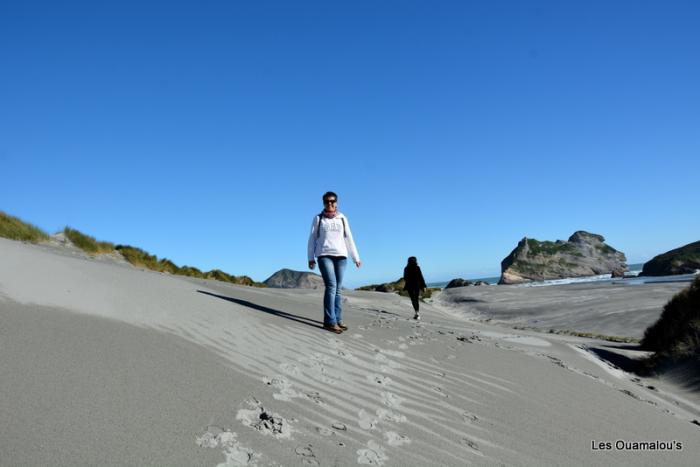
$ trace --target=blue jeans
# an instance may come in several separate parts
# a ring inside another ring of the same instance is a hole
[[[342,281],[347,262],[347,257],[329,256],[322,256],[318,258],[319,268],[325,285],[324,304],[324,325],[329,326],[342,322]]]

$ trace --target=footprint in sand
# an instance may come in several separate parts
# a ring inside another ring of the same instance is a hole
[[[618,391],[634,399],[640,401],[644,401],[641,398],[632,392],[626,389],[618,389]],[[655,405],[655,403],[651,402],[649,402],[653,405]]]
[[[196,443],[199,447],[208,448],[216,448],[219,444],[219,433],[212,433],[211,431],[207,431],[201,436],[196,438]]]
[[[397,423],[407,423],[407,418],[403,415],[390,410],[384,409],[377,409],[376,414],[378,419],[384,422]]]
[[[383,448],[379,444],[372,440],[367,443],[367,449],[359,449],[357,452],[358,457],[357,462],[359,464],[378,465],[380,466],[384,464],[388,458]]]
[[[312,448],[313,446],[310,444],[306,446],[299,446],[294,450],[297,455],[302,457],[302,461],[304,465],[308,465],[317,466],[321,463],[317,460]]]
[[[328,365],[333,363],[332,359],[327,356],[315,353],[308,357],[298,361],[308,367],[308,373],[326,383],[335,385],[340,379],[340,375],[329,371],[328,369]]]
[[[478,416],[472,413],[464,411],[462,414],[463,419],[465,423],[475,423],[479,422],[479,420]]]
[[[271,435],[276,438],[285,439],[290,439],[293,431],[291,427],[290,422],[279,415],[266,410],[257,399],[252,399],[245,402],[250,409],[240,409],[236,415],[236,419],[241,421],[243,425],[248,426],[260,432],[265,435]]]
[[[353,362],[357,362],[358,358],[354,356],[355,355],[345,349],[338,349],[336,352],[339,357],[348,361]]]
[[[477,443],[467,438],[462,438],[460,441],[461,444],[470,448],[475,451],[480,452],[479,448]]]
[[[305,394],[306,397],[310,400],[317,404],[322,405],[326,405],[326,402],[318,392],[310,392]]]
[[[401,368],[401,364],[395,361],[388,358],[382,353],[376,353],[374,358],[380,365],[380,370],[384,372],[389,372],[393,370]]]
[[[382,403],[388,407],[393,408],[398,408],[405,400],[405,399],[393,393],[386,391],[381,392],[381,399]]]
[[[361,428],[365,430],[372,430],[377,426],[378,421],[376,417],[370,414],[363,409],[361,409],[358,414],[358,423]]]
[[[551,362],[560,367],[569,370],[569,367],[560,359],[556,357],[549,355],[544,354],[544,356],[550,360]]]
[[[395,447],[410,443],[411,441],[407,436],[399,434],[395,432],[391,431],[384,433],[384,437],[388,445]]]
[[[335,435],[335,432],[325,427],[316,427],[316,432],[323,436],[331,436]]]
[[[281,376],[276,376],[272,377],[264,377],[263,382],[267,385],[271,386],[278,390],[279,392],[273,394],[273,396],[276,400],[289,401],[295,398],[304,396],[302,394],[292,389],[292,383],[285,378]]]
[[[433,388],[432,386],[432,390],[437,393],[446,398],[449,398],[449,395],[445,393],[443,389],[442,388],[438,386],[434,386]]]
[[[416,336],[411,336],[410,335],[408,344],[412,346],[419,345],[423,345],[425,341],[426,340],[424,336],[420,335],[414,335]]]
[[[339,431],[347,431],[347,427],[345,424],[338,422],[332,424],[332,428]]]
[[[376,374],[374,375],[368,375],[367,378],[370,382],[383,386],[388,386],[392,381],[390,377],[382,375]]]
[[[211,430],[211,428],[201,436],[196,439],[196,444],[201,447],[206,448],[214,448],[221,447],[226,458],[226,462],[219,464],[225,467],[231,466],[232,467],[255,465],[256,461],[261,455],[241,445],[237,440],[237,433],[228,431],[219,431],[220,429]]]
[[[340,431],[344,432],[347,431],[347,427],[345,424],[338,422],[331,424],[331,428],[325,427],[316,427],[316,431],[323,436],[334,436],[337,434],[336,431]]]
[[[300,370],[296,364],[292,363],[284,362],[286,363],[281,363],[279,366],[280,370],[284,373],[293,376],[297,376],[301,374]]]

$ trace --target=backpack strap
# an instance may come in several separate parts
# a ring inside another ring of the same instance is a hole
[[[323,212],[318,215],[317,237],[317,239],[320,238],[320,234],[321,222],[323,214]],[[347,238],[347,232],[346,225],[344,217],[340,219],[342,220],[343,226],[344,237]]]

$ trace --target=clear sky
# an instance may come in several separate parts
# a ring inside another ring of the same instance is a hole
[[[67,224],[100,239],[140,247],[153,254],[205,270],[217,268],[263,280],[282,267],[306,270],[306,244],[313,215],[321,210],[321,193],[331,189],[340,195],[339,209],[348,216],[364,265],[347,271],[346,286],[398,279],[409,255],[417,256],[428,282],[500,274],[500,263],[524,236],[545,240],[567,239],[576,229],[599,233],[633,263],[700,239],[700,6],[698,1],[252,1],[0,1],[0,209],[55,233]]]

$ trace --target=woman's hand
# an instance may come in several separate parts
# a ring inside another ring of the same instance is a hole
[[[355,261],[355,264],[357,268],[360,268],[362,264],[362,262],[358,260],[359,261]]]
[[[310,260],[308,263],[309,268],[312,270],[315,268],[316,262],[314,260]]]

